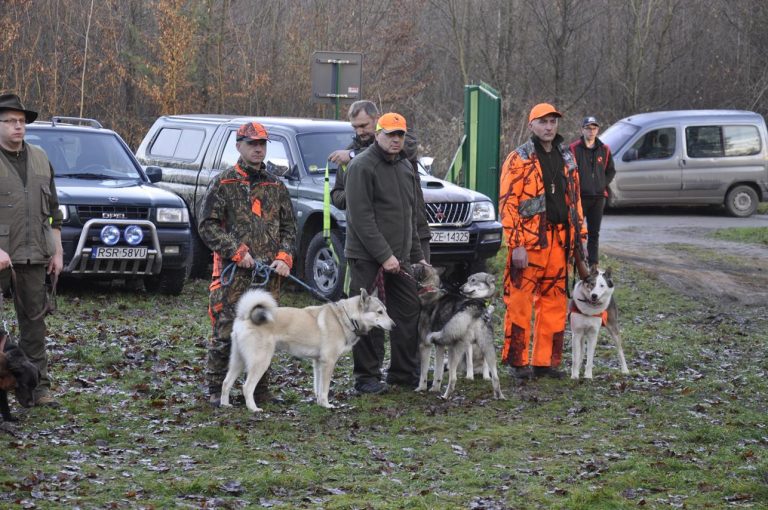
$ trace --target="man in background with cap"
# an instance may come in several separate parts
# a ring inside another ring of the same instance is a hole
[[[351,294],[359,294],[361,287],[371,291],[378,289],[382,290],[388,313],[397,326],[390,332],[391,361],[385,382],[413,389],[418,385],[419,371],[417,328],[419,305],[415,281],[412,276],[411,262],[418,262],[427,265],[420,245],[417,226],[419,182],[412,166],[403,153],[407,126],[404,117],[396,113],[386,113],[380,117],[377,124],[374,143],[360,154],[356,155],[349,166],[346,185],[347,227],[345,254],[351,275]],[[384,335],[382,331],[375,330],[359,339],[353,348],[355,388],[359,393],[379,394],[388,388],[381,380],[384,357]]]
[[[599,260],[599,234],[607,193],[607,188],[615,175],[615,168],[610,149],[597,136],[601,125],[593,115],[583,119],[581,128],[582,134],[581,138],[570,145],[570,149],[576,160],[580,181],[580,193],[582,208],[588,231],[587,252],[590,269],[596,268]]]
[[[251,285],[253,268],[257,262],[268,264],[279,276],[288,277],[292,266],[296,233],[294,216],[289,194],[284,184],[276,177],[268,173],[264,161],[266,156],[268,136],[266,129],[259,122],[250,122],[241,126],[236,133],[236,148],[241,155],[234,167],[223,171],[210,183],[202,203],[198,223],[199,236],[214,253],[212,282],[210,286],[209,311],[213,326],[213,332],[208,351],[206,373],[210,405],[219,406],[221,385],[227,373],[231,343],[231,335],[237,301]],[[268,370],[259,382],[253,396],[258,404],[270,400]]]
[[[355,136],[352,142],[346,149],[336,150],[329,155],[328,160],[338,165],[333,188],[331,192],[331,203],[340,210],[346,210],[346,195],[345,190],[348,165],[352,159],[374,143],[376,125],[380,116],[379,110],[373,102],[368,100],[359,100],[350,105],[348,116],[350,122],[355,132]],[[418,209],[418,227],[420,242],[425,259],[429,262],[431,232],[427,221],[422,189],[420,185],[418,189],[420,205]],[[418,142],[411,132],[406,132],[405,139],[403,146],[404,155],[411,163],[418,180]]]
[[[24,141],[26,126],[37,118],[37,112],[26,109],[16,94],[1,94],[0,99],[0,188],[3,192],[0,198],[0,286],[4,292],[12,286],[15,294],[14,301],[20,332],[19,346],[40,373],[39,385],[34,393],[34,403],[38,406],[58,407],[58,402],[52,397],[45,341],[46,325],[44,320],[47,301],[45,282],[46,273],[57,275],[63,270],[63,251],[61,241],[62,213],[59,209],[53,169],[44,151],[40,148]],[[15,282],[12,277],[12,270],[15,275]]]
[[[544,376],[561,378],[564,373],[556,368],[561,364],[567,305],[566,287],[569,262],[576,250],[581,250],[582,214],[579,192],[579,181],[575,161],[557,131],[561,114],[549,103],[539,103],[529,113],[530,140],[510,153],[503,164],[500,182],[500,215],[509,251],[504,278],[504,298],[506,309],[502,362],[512,366],[514,376],[520,379]],[[535,316],[532,355],[529,355],[532,311]]]

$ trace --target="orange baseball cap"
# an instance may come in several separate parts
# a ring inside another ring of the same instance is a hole
[[[539,103],[534,106],[531,110],[529,116],[529,122],[542,117],[552,114],[556,115],[558,117],[562,117],[562,114],[552,105],[548,103]]]
[[[262,124],[255,122],[250,122],[243,125],[237,130],[236,137],[236,141],[251,140],[268,140],[268,133]]]
[[[376,127],[376,131],[384,131],[385,133],[389,133],[397,131],[407,132],[407,126],[405,118],[398,113],[390,112],[391,113],[386,113],[379,118]]]

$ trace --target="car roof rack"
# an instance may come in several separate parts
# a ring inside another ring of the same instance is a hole
[[[95,119],[75,117],[53,116],[51,122],[53,126],[60,124],[79,125],[92,127],[96,129],[101,129],[103,126]]]

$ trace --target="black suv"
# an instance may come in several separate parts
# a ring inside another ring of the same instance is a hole
[[[48,156],[54,170],[60,208],[63,214],[62,235],[64,265],[63,276],[106,279],[122,279],[128,282],[142,281],[148,291],[176,295],[182,291],[191,263],[191,234],[188,211],[183,201],[176,195],[153,185],[163,177],[159,167],[143,170],[124,141],[115,132],[103,128],[96,120],[53,116],[52,121],[38,121],[27,126],[26,142],[42,147]]]
[[[291,196],[297,221],[297,252],[295,273],[331,300],[338,298],[343,288],[342,268],[337,263],[323,236],[323,190],[327,157],[334,150],[348,146],[355,134],[349,122],[279,117],[246,117],[198,114],[165,116],[158,118],[145,136],[136,153],[140,164],[161,166],[163,178],[159,185],[177,193],[183,198],[194,215],[210,181],[222,170],[232,167],[240,156],[235,147],[236,128],[253,120],[262,123],[270,134],[265,162],[269,171],[282,178]],[[496,254],[501,244],[501,224],[497,222],[493,203],[486,196],[427,175],[422,175],[422,184],[432,236],[431,246],[432,262],[438,265],[460,266],[466,269]],[[331,207],[331,237],[335,253],[343,257],[344,236],[346,224],[344,211]],[[202,276],[210,257],[196,236],[193,272]],[[331,168],[331,187],[337,169]]]

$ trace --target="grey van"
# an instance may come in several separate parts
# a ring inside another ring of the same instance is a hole
[[[732,216],[747,217],[754,213],[760,201],[768,200],[768,135],[763,117],[755,112],[732,110],[682,110],[638,114],[620,120],[608,128],[599,138],[612,149],[617,175],[609,187],[608,206],[671,205],[694,205],[721,204]]]

